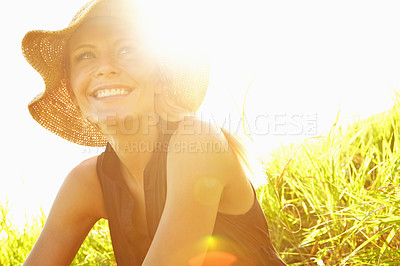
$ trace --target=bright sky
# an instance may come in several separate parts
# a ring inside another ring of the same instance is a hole
[[[342,120],[358,116],[364,117],[391,108],[394,91],[400,89],[400,21],[398,1],[262,1],[198,1],[191,14],[180,14],[180,6],[190,7],[192,1],[164,1],[162,6],[150,0],[154,7],[153,12],[168,25],[180,25],[181,30],[177,36],[189,36],[193,29],[205,31],[204,44],[211,49],[212,69],[210,87],[201,111],[211,113],[214,119],[235,133],[239,125],[237,108],[243,108],[243,99],[248,88],[245,107],[249,127],[258,151],[264,154],[277,146],[281,141],[285,143],[318,135],[327,131],[334,122],[340,108]],[[2,27],[1,60],[0,64],[3,89],[3,104],[1,104],[3,149],[2,172],[0,176],[0,203],[9,200],[13,215],[20,223],[26,211],[28,216],[38,211],[41,205],[46,215],[60,185],[70,169],[85,158],[95,155],[99,151],[87,149],[63,140],[40,127],[29,115],[26,104],[45,88],[41,78],[25,61],[20,50],[20,43],[26,31],[36,29],[59,29],[67,26],[73,15],[86,1],[80,0],[56,1],[44,0],[26,1],[7,1],[7,7],[0,18]],[[166,2],[181,4],[165,6]],[[182,26],[193,25],[188,29]]]

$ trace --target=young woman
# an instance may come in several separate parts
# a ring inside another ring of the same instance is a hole
[[[208,63],[201,57],[191,56],[189,61],[155,53],[144,29],[138,7],[126,0],[95,0],[83,7],[76,15],[68,27],[59,31],[32,31],[26,34],[22,44],[23,52],[27,60],[44,78],[46,90],[29,104],[29,109],[34,119],[47,129],[72,142],[89,146],[106,146],[105,152],[81,163],[70,172],[59,191],[42,232],[24,265],[69,265],[92,226],[101,218],[108,219],[115,257],[119,265],[283,265],[271,243],[265,218],[245,171],[243,152],[234,138],[226,132],[207,123],[196,119],[193,115],[202,102],[208,83]]]

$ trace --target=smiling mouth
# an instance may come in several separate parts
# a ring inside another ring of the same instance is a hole
[[[98,99],[114,96],[121,96],[129,94],[132,90],[127,89],[123,88],[113,88],[111,89],[105,89],[97,90],[97,91],[93,93],[93,96]]]

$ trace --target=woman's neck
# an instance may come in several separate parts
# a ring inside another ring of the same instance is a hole
[[[105,129],[102,130],[121,162],[121,171],[125,178],[134,178],[137,184],[143,186],[143,174],[144,170],[160,140],[159,136],[160,132],[159,125],[160,121],[153,117],[143,117],[140,119],[124,119],[124,122],[119,121],[115,123],[112,128],[109,124],[106,131]]]

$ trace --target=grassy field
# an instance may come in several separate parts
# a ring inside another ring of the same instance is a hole
[[[268,183],[257,190],[258,196],[269,222],[272,240],[283,259],[290,265],[400,265],[400,144],[399,140],[400,128],[400,104],[396,104],[394,108],[386,112],[352,124],[345,128],[339,124],[334,125],[326,136],[311,139],[276,150],[263,162]],[[44,215],[25,227],[22,232],[14,227],[9,219],[7,206],[2,206],[0,216],[0,265],[17,265],[23,262],[33,245],[44,223]],[[72,265],[115,265],[112,249],[108,233],[107,221],[101,220],[94,227],[85,241]]]
[[[269,183],[258,190],[260,200],[268,220],[274,244],[286,262],[291,265],[400,265],[400,134],[400,105],[396,104],[392,109],[362,121],[355,122],[345,128],[337,123],[326,136],[311,139],[273,152],[264,163],[266,175]]]
[[[39,217],[29,224],[26,224],[23,231],[19,230],[13,225],[8,217],[8,210],[7,206],[0,206],[0,265],[21,265],[27,257],[42,229],[46,218],[44,214]],[[88,235],[71,265],[116,265],[110,239],[108,225],[107,221],[102,219],[97,222]]]

